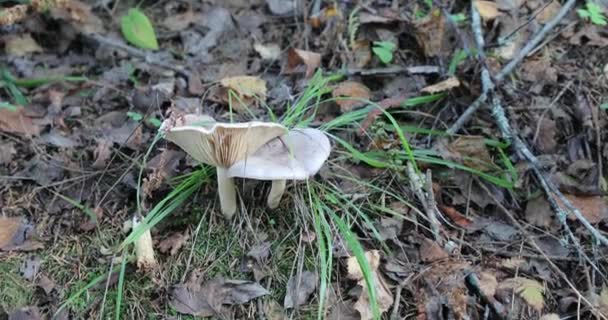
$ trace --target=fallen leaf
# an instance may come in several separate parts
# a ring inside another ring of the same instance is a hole
[[[260,56],[263,60],[267,60],[271,61],[280,59],[279,58],[281,53],[281,49],[279,45],[275,43],[264,44],[260,43],[255,43],[254,45],[254,49]]]
[[[31,36],[29,33],[25,33],[18,35],[13,35],[4,37],[4,42],[5,48],[7,55],[12,56],[19,57],[24,56],[31,53],[36,53],[43,52],[43,49],[38,44]]]
[[[529,305],[537,311],[541,312],[544,307],[544,288],[543,284],[535,280],[521,277],[513,278],[506,279],[501,282],[499,286],[500,289],[512,289]]]
[[[358,82],[352,81],[344,81],[334,88],[331,95],[335,98],[342,98],[335,101],[339,106],[342,113],[348,112],[354,109],[354,108],[362,106],[367,102],[359,100],[369,100],[371,97],[371,93],[369,89],[364,85]],[[354,98],[357,100],[351,100],[346,98]]]
[[[491,273],[487,272],[481,272],[479,275],[479,286],[482,293],[487,297],[492,297],[495,295],[496,289],[498,285],[498,282],[495,275]]]
[[[14,142],[1,141],[0,146],[0,165],[4,165],[10,163],[13,157],[17,152]]]
[[[55,288],[56,287],[56,283],[45,275],[43,273],[38,279],[36,285],[42,289],[47,295],[51,293]]]
[[[538,137],[535,142],[535,144],[539,151],[545,154],[553,152],[557,146],[557,142],[556,138],[557,128],[556,123],[553,119],[546,117],[542,117],[538,122]]]
[[[104,168],[107,164],[107,162],[110,158],[112,153],[111,149],[112,143],[104,139],[100,139],[102,140],[97,141],[97,145],[93,152],[95,160],[91,167],[94,169],[100,169]]]
[[[285,313],[283,309],[280,304],[276,301],[272,299],[265,299],[262,303],[262,309],[264,314],[268,320],[288,320],[289,318]]]
[[[492,158],[486,146],[484,137],[480,136],[462,136],[452,142],[447,147],[449,153],[442,155],[447,158],[447,159],[462,163],[467,166],[482,171],[486,171],[491,169],[491,164],[493,163]]]
[[[602,221],[608,217],[608,209],[606,205],[606,201],[603,197],[599,196],[580,196],[569,194],[563,194],[570,202],[573,206],[579,209],[582,214],[590,223],[594,224],[598,223]],[[556,197],[556,200],[563,210],[567,212],[569,211],[565,205]],[[568,216],[568,219],[573,220],[578,219],[572,214]]]
[[[443,51],[445,30],[445,22],[440,10],[435,9],[423,19],[416,20],[415,25],[415,36],[418,43],[423,49],[425,56],[432,57],[440,56],[445,53]]]
[[[315,290],[317,286],[318,277],[317,273],[304,270],[299,276],[299,278],[297,274],[289,279],[287,285],[286,294],[284,300],[284,308],[289,309],[305,304],[310,296]]]
[[[0,251],[13,251],[13,250],[30,251],[42,248],[42,244],[36,241],[31,239],[34,233],[34,228],[31,224],[24,223],[22,217],[14,217],[8,218],[4,217],[0,217]]]
[[[377,272],[373,272],[372,275],[376,299],[377,304],[380,314],[382,314],[391,308],[394,301],[393,296],[385,281]],[[372,309],[370,304],[368,288],[367,282],[363,279],[358,283],[362,288],[361,294],[354,305],[354,309],[358,311],[361,317],[361,320],[367,320],[374,319]]]
[[[90,6],[78,0],[72,0],[68,1],[57,1],[61,5],[51,6],[50,11],[51,17],[65,21],[72,25],[78,32],[86,34],[92,34],[96,33],[103,34],[104,32],[103,23],[92,11]]]
[[[557,15],[561,8],[561,4],[557,1],[552,0],[548,5],[544,7],[540,13],[536,16],[536,20],[540,23],[542,24],[546,24],[548,22]]]
[[[295,13],[296,6],[296,2],[295,2],[291,0],[266,0],[266,2],[272,14],[282,16],[287,16]]]
[[[457,225],[465,229],[467,229],[472,225],[473,221],[469,218],[460,213],[458,210],[453,207],[451,207],[443,205],[438,205],[438,207],[441,211],[442,213],[446,215]]]
[[[193,23],[203,18],[202,16],[195,13],[190,9],[182,13],[174,14],[170,15],[163,20],[162,25],[171,31],[180,31],[185,29],[189,27]]]
[[[361,269],[356,257],[348,257],[347,264],[347,278],[354,280],[359,280],[363,279],[364,275]],[[380,262],[380,254],[378,250],[373,250],[365,252],[365,257],[370,267],[370,271],[375,271],[378,269]]]
[[[43,319],[40,315],[38,308],[35,306],[27,306],[29,307],[24,307],[14,311],[8,315],[8,320],[39,320]]]
[[[28,135],[32,136],[36,136],[40,133],[42,128],[34,123],[31,118],[25,115],[25,109],[22,107],[17,107],[17,110],[13,111],[6,108],[0,108],[0,131]]]
[[[389,217],[382,217],[379,222],[374,223],[374,225],[379,234],[381,242],[390,239],[396,239],[402,231],[403,224],[403,220],[396,217],[395,218]]]
[[[433,85],[427,86],[420,91],[432,94],[447,91],[453,88],[460,86],[460,82],[457,78],[452,76],[447,79]]]
[[[249,105],[258,101],[265,101],[267,93],[266,81],[257,77],[251,76],[236,76],[222,79],[220,82],[226,91],[220,94],[222,96],[219,98],[228,103],[232,102],[232,107],[238,112],[245,112],[249,106]],[[230,91],[237,95],[237,97],[232,97]]]
[[[485,20],[492,20],[501,15],[503,14],[499,11],[496,3],[492,1],[485,1],[475,0],[474,3],[476,8],[479,12],[480,16]]]
[[[236,305],[243,304],[254,299],[271,293],[258,284],[250,281],[236,280],[226,280],[222,278],[216,278],[205,283],[199,287],[191,284],[187,285],[181,284],[174,287],[171,291],[170,305],[181,313],[203,317],[207,317],[217,315],[224,309],[223,305]]]
[[[170,256],[174,256],[183,246],[189,238],[189,232],[176,232],[163,239],[158,245],[159,251],[165,255],[169,251]]]
[[[301,72],[305,69],[305,77],[308,78],[312,76],[317,68],[320,66],[321,60],[321,55],[314,52],[290,48],[288,52],[287,62],[283,70],[283,74],[292,74]]]
[[[20,273],[22,277],[29,281],[33,281],[36,277],[40,268],[42,260],[37,256],[33,256],[26,258],[22,265],[20,269]]]
[[[549,313],[551,314],[546,314],[539,318],[541,319],[538,320],[559,320],[561,319],[559,315],[554,313]]]
[[[525,211],[525,219],[530,223],[538,227],[544,228],[548,228],[552,230],[559,228],[559,224],[554,218],[554,214],[549,203],[546,199],[544,195],[542,195],[531,199],[527,201]]]
[[[419,251],[420,257],[423,262],[428,263],[434,262],[440,260],[448,258],[449,254],[435,242],[425,238],[422,241]]]
[[[372,56],[370,41],[366,40],[356,40],[352,45],[352,50],[353,54],[352,55],[353,63],[356,68],[364,68],[372,61],[373,55]]]
[[[404,101],[408,98],[408,95],[399,95],[394,97],[381,100],[376,104],[381,108],[375,108],[371,110],[363,121],[362,120],[360,131],[359,129],[359,134],[364,134],[369,126],[374,122],[376,118],[382,114],[386,110],[397,107],[401,106]]]

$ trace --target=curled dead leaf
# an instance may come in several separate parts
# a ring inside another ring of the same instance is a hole
[[[305,71],[305,77],[308,78],[312,76],[317,68],[320,66],[321,60],[321,55],[314,52],[291,48],[288,52],[287,61],[286,65],[283,70],[283,74],[291,74],[300,72]]]
[[[359,280],[363,279],[364,275],[362,270],[357,259],[353,256],[348,258],[347,263],[347,278],[354,280]],[[370,267],[371,271],[375,271],[378,269],[380,262],[380,254],[378,250],[373,250],[365,252],[365,257],[367,260]]]
[[[13,111],[6,108],[0,108],[0,131],[12,133],[22,134],[32,136],[36,136],[40,133],[42,128],[34,123],[32,119],[25,114],[25,109],[22,107],[17,107],[17,110]]]
[[[264,44],[260,43],[255,43],[254,45],[254,49],[260,56],[263,60],[276,60],[280,57],[281,51],[281,49],[279,45],[275,43]]]
[[[496,3],[496,2],[491,1],[487,1],[475,0],[474,2],[475,6],[483,20],[492,20],[503,14],[498,10],[498,7]]]
[[[342,98],[335,101],[340,107],[341,112],[345,113],[350,111],[357,107],[364,106],[366,102],[360,100],[369,100],[371,97],[371,93],[369,89],[364,85],[358,82],[352,81],[344,81],[337,86],[332,92],[332,96],[335,98]],[[352,100],[347,98],[353,98]]]
[[[572,205],[580,210],[582,214],[590,223],[594,224],[598,223],[602,221],[608,217],[608,208],[606,205],[606,201],[603,197],[599,196],[580,196],[569,194],[564,194],[565,197],[570,201]],[[568,212],[567,208],[556,196],[556,199],[564,211]],[[568,216],[568,219],[572,220],[576,220],[576,218],[573,214]]]
[[[8,218],[4,217],[0,217],[0,251],[10,251],[15,250],[30,251],[42,248],[42,244],[36,241],[31,239],[34,234],[34,228],[32,225],[25,223],[21,217],[12,217]]]
[[[443,16],[439,10],[432,10],[432,12],[422,19],[416,21],[414,26],[416,31],[415,36],[420,47],[422,47],[424,52],[427,57],[435,57],[443,54],[443,46],[445,30],[445,22]]]
[[[428,86],[422,89],[421,91],[426,93],[430,93],[430,94],[442,92],[447,91],[453,88],[460,86],[460,82],[458,78],[454,77],[449,77],[449,78],[442,81],[433,85]]]
[[[221,100],[232,105],[233,108],[238,112],[244,112],[253,104],[258,101],[266,101],[267,92],[266,81],[258,77],[252,76],[235,76],[233,77],[228,77],[221,80],[220,83],[223,87],[223,91],[219,93]]]

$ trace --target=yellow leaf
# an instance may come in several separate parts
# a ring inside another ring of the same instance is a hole
[[[220,81],[221,85],[225,87],[234,91],[242,98],[249,97],[257,97],[263,99],[265,99],[267,91],[266,85],[266,81],[257,77],[251,76],[237,76],[225,78]]]
[[[348,273],[347,278],[355,280],[361,280],[364,276],[362,271],[355,256],[348,258],[347,263],[347,271]],[[372,272],[376,271],[379,265],[380,261],[380,255],[378,250],[372,250],[365,253],[365,257],[367,260]]]
[[[496,3],[491,1],[485,1],[477,0],[474,2],[475,6],[479,12],[480,16],[485,20],[492,20],[501,15],[503,14],[499,11]]]
[[[448,90],[459,86],[460,85],[460,81],[455,77],[451,77],[447,79],[433,85],[427,86],[420,91],[432,94],[434,93],[443,92]]]
[[[544,304],[544,296],[543,298],[544,287],[542,284],[535,280],[523,278],[519,278],[520,284],[517,292],[527,303],[538,311],[542,311]]]

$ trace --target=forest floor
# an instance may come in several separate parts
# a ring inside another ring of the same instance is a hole
[[[188,319],[205,316],[221,319],[608,319],[608,210],[606,198],[608,75],[607,1],[506,0],[370,1],[213,0],[197,1],[32,0],[0,2],[0,233],[0,319]],[[265,206],[271,182],[237,178],[238,212],[228,221],[221,213],[214,167],[199,163],[165,138],[161,123],[188,114],[209,115],[219,122],[274,121],[293,131],[306,126],[322,130],[332,143],[331,154],[317,174],[304,181],[290,181],[278,209]],[[156,263],[141,265],[134,248],[147,234],[151,234]],[[134,227],[134,217],[144,221]]]

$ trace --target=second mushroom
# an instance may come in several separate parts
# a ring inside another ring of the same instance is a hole
[[[196,160],[216,167],[221,211],[227,219],[231,218],[237,210],[236,191],[233,178],[238,177],[273,181],[267,203],[270,208],[277,208],[286,186],[286,180],[301,180],[317,173],[330,154],[330,141],[321,131],[309,128],[288,130],[280,124],[260,122],[232,123],[219,123],[207,116],[186,115],[173,126],[165,124],[166,138],[179,146]]]

